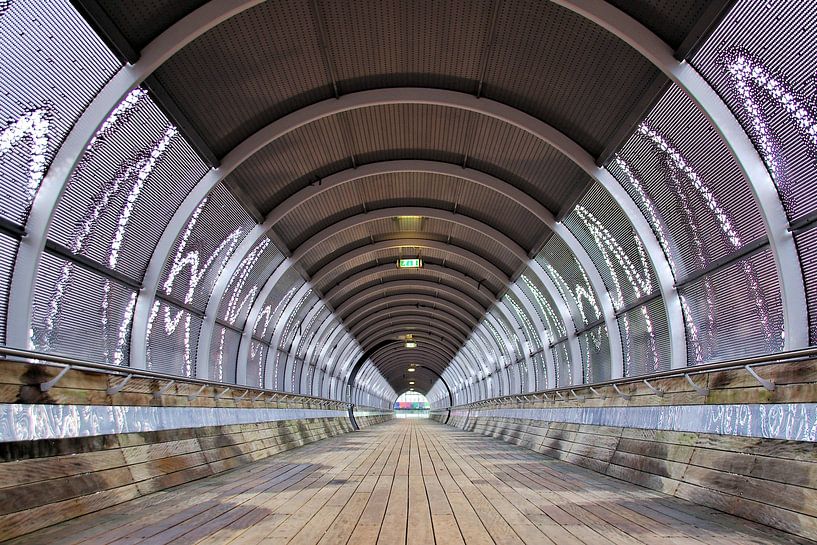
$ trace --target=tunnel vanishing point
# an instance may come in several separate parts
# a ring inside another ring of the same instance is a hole
[[[289,543],[296,544],[668,544],[813,543],[817,537],[817,0],[0,0],[0,542],[27,544]]]

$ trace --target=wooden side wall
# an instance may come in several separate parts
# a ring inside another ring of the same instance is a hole
[[[0,540],[16,537],[53,524],[180,484],[205,477],[325,438],[353,431],[346,415],[334,418],[314,418],[71,438],[0,442]],[[0,360],[0,403],[25,403],[142,406],[321,409],[316,401],[290,396],[285,402],[269,401],[269,395],[253,400],[255,393],[244,395],[240,387],[216,400],[215,394],[224,388],[207,388],[191,401],[187,397],[198,391],[199,385],[177,382],[159,397],[153,396],[165,385],[159,381],[133,378],[122,391],[111,396],[105,390],[119,383],[121,377],[71,370],[49,392],[41,392],[38,385],[56,375],[59,368]],[[391,415],[372,416],[364,418],[367,426],[383,421]]]
[[[811,442],[697,433],[666,431],[480,416],[478,411],[472,409],[470,417],[452,415],[449,425],[495,437],[583,467],[817,541],[817,445]],[[740,376],[741,372],[730,373],[730,379],[710,377],[709,385],[717,385],[707,398],[686,395],[683,382],[663,381],[662,386],[687,404],[699,403],[782,402],[814,402],[813,364],[787,364],[766,372],[766,376],[776,377],[779,386],[772,392],[757,388],[757,383]],[[584,401],[595,406],[606,403],[611,406],[644,405],[635,397],[628,402],[612,396]],[[648,396],[649,404],[671,404],[672,395],[666,394],[662,397]],[[555,406],[577,406],[576,401]],[[508,404],[506,408],[518,408],[524,405]],[[553,406],[539,402],[535,406]]]

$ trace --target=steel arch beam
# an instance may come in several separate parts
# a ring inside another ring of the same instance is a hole
[[[281,351],[279,345],[286,326],[282,327],[276,327],[272,336],[270,343],[270,348],[267,357],[267,362],[265,366],[265,387],[275,389],[278,385],[273,385],[272,381],[274,371],[273,366],[278,358],[277,354]],[[292,297],[283,310],[279,324],[283,320],[284,325],[292,316],[308,292],[312,289],[309,283],[304,283]],[[246,368],[246,359],[244,365]]]
[[[504,286],[510,281],[509,277],[496,266],[484,258],[462,247],[433,240],[419,238],[407,239],[399,238],[384,240],[363,246],[338,257],[315,273],[312,278],[313,284],[317,285],[329,278],[336,270],[350,260],[359,258],[372,253],[386,249],[399,248],[421,248],[432,249],[452,254],[477,266]]]
[[[29,328],[31,324],[34,290],[38,268],[54,213],[71,176],[91,141],[110,114],[132,89],[140,84],[174,54],[201,35],[233,16],[259,4],[262,0],[213,0],[177,21],[143,48],[137,63],[124,65],[108,82],[92,101],[74,125],[57,151],[35,197],[26,225],[26,234],[19,243],[8,303],[9,315],[14,315],[17,319],[7,321],[6,342],[10,346],[30,348]],[[138,351],[142,363],[134,367],[145,367],[145,350]],[[147,311],[154,305],[152,300]],[[142,345],[146,336],[141,336]]]
[[[455,305],[448,301],[420,294],[414,295],[397,295],[387,296],[378,300],[370,302],[356,310],[346,317],[345,322],[350,328],[354,326],[360,318],[381,307],[398,303],[402,305],[407,304],[413,304],[417,305],[421,303],[428,307],[434,308],[436,306],[442,307],[451,314],[457,316],[465,322],[474,326],[479,322],[473,316],[463,311],[459,306]]]
[[[418,343],[423,343],[428,341],[432,341],[450,349],[452,358],[457,353],[459,346],[457,339],[453,339],[449,336],[437,335],[421,330],[410,331]],[[395,325],[373,333],[367,337],[360,340],[359,342],[364,349],[370,345],[376,340],[386,337],[393,337],[399,340],[400,335],[406,330],[400,325]]]
[[[414,319],[420,319],[421,316],[427,319],[432,318],[445,323],[450,327],[454,328],[466,336],[470,334],[471,328],[455,316],[451,315],[444,311],[434,311],[425,307],[418,309],[414,306],[407,305],[403,307],[392,307],[373,313],[349,330],[352,335],[379,320],[388,320],[397,319],[403,316],[410,316]]]
[[[784,351],[809,346],[805,289],[802,270],[787,217],[774,182],[759,153],[734,115],[716,92],[690,64],[676,60],[671,47],[640,23],[603,0],[551,0],[600,26],[634,48],[683,90],[716,130],[720,138],[729,149],[750,185],[756,203],[762,216],[775,262],[783,308],[785,337]],[[673,367],[686,366],[686,354],[680,354],[680,340],[675,338],[680,332],[670,328]],[[665,301],[674,308],[667,314],[680,314],[680,302],[676,297]],[[634,210],[623,210],[629,217],[638,207]],[[621,195],[612,195],[617,201]],[[638,216],[646,222],[642,214]],[[661,275],[668,274],[662,270]]]
[[[380,324],[373,324],[360,332],[358,339],[365,339],[379,329],[386,329],[394,327],[402,327],[408,334],[421,328],[439,330],[443,332],[441,334],[458,343],[462,343],[467,339],[467,335],[457,330],[452,331],[450,322],[433,318],[422,318],[415,316],[406,316],[401,318],[385,320]]]
[[[383,295],[393,290],[399,292],[394,294],[414,293],[410,290],[427,290],[449,296],[448,301],[457,304],[465,310],[473,311],[475,319],[479,319],[488,309],[481,305],[467,294],[454,287],[442,284],[426,281],[402,280],[394,280],[367,288],[355,294],[354,298],[349,299],[334,310],[340,319],[352,312],[364,302],[377,295]]]
[[[247,317],[243,330],[239,346],[236,375],[236,382],[239,384],[246,384],[246,364],[256,323],[260,314],[263,309],[270,294],[286,273],[292,268],[292,264],[289,259],[285,259],[267,279],[258,294]]]
[[[487,309],[495,301],[494,294],[485,288],[488,293],[483,292],[479,280],[450,268],[430,263],[424,263],[422,268],[417,271],[424,271],[428,276],[437,275],[438,279],[442,277],[454,283],[458,289],[462,287],[461,291],[468,291],[474,300],[480,300]],[[355,284],[359,283],[364,284],[376,279],[380,279],[383,274],[397,270],[392,262],[362,270],[347,278],[342,282],[325,293],[324,300],[330,305],[332,300],[358,288]],[[427,276],[423,273],[418,273],[418,280],[428,280]]]
[[[447,363],[457,354],[457,347],[450,346],[444,342],[430,336],[417,334],[418,346],[425,345],[429,347],[433,347],[438,349],[440,353],[445,355],[445,359],[442,362],[442,371]],[[402,342],[398,339],[393,339],[394,334],[385,332],[368,339],[367,345],[364,345],[364,349],[374,345],[379,341],[384,340],[396,340]],[[415,350],[413,349],[405,349],[408,350]],[[378,363],[375,360],[375,365]]]
[[[487,237],[506,249],[522,262],[526,262],[529,257],[527,251],[509,237],[495,228],[483,222],[465,215],[435,208],[418,206],[400,206],[373,210],[365,213],[353,215],[328,226],[308,239],[292,252],[292,260],[298,262],[307,254],[339,233],[358,226],[371,222],[403,216],[420,216],[456,224],[478,232]]]
[[[803,281],[792,236],[787,230],[781,203],[759,155],[732,114],[710,86],[686,63],[676,62],[668,45],[639,23],[616,8],[599,0],[562,0],[557,3],[599,25],[629,44],[668,75],[693,98],[735,155],[754,189],[767,228],[781,286],[786,332],[785,349],[791,349],[806,345],[808,340]],[[142,58],[134,65],[124,67],[94,100],[67,137],[49,168],[28,221],[29,233],[20,244],[9,301],[10,313],[23,317],[9,323],[7,330],[7,341],[11,346],[28,347],[34,282],[53,210],[80,154],[109,113],[131,88],[139,83],[174,53],[197,37],[226,19],[255,5],[258,1],[233,2],[213,0],[179,21],[150,43],[141,53]],[[673,366],[677,365],[678,346],[672,346]],[[134,333],[133,338],[144,340],[146,335]],[[672,335],[678,335],[669,319]],[[666,305],[674,305],[674,301],[667,300]]]

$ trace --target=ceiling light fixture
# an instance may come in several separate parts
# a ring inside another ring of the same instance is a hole
[[[412,341],[410,340],[405,342],[405,348],[412,349],[412,348],[416,348],[417,344],[415,341]]]
[[[407,268],[410,269],[418,269],[423,267],[423,262],[421,258],[400,258],[397,262],[397,267],[401,269]]]

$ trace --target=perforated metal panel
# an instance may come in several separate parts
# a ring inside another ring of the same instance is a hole
[[[566,341],[554,345],[551,349],[555,366],[557,387],[569,386],[581,382],[580,377],[574,377],[570,359],[568,346]]]
[[[150,316],[147,342],[147,369],[182,376],[195,376],[196,371],[195,364],[199,334],[202,322],[201,317],[183,309],[162,301],[157,301],[154,305]]]
[[[795,240],[801,260],[801,264],[805,283],[809,320],[809,332],[810,344],[817,344],[817,229],[812,228],[802,233],[795,235]]]
[[[26,222],[30,205],[48,167],[58,148],[84,109],[118,67],[118,62],[67,0],[16,0],[3,3],[4,9],[0,10],[0,42],[4,51],[0,58],[0,79],[3,91],[0,95],[0,216],[21,225]]]
[[[574,139],[593,155],[600,153],[623,118],[633,107],[657,72],[650,63],[622,41],[590,21],[554,3],[535,0],[517,0],[502,3],[496,20],[495,35],[486,70],[483,91],[484,96],[510,104],[552,124]]]
[[[778,187],[790,219],[797,219],[817,209],[815,152],[817,144],[817,110],[814,103],[814,77],[817,61],[814,45],[817,40],[817,13],[808,2],[786,1],[739,0],[722,23],[692,60],[693,64],[723,98],[754,142]]]
[[[644,250],[642,241],[635,232],[630,221],[622,211],[620,207],[600,185],[595,184],[563,222],[571,230],[590,256],[600,273],[611,296],[614,307],[618,309],[642,297],[650,295],[658,290],[653,268]]]
[[[18,246],[17,240],[0,232],[0,344],[5,344],[5,328],[7,317],[7,310],[9,290],[13,268]]]
[[[750,188],[729,151],[687,96],[678,87],[672,87],[656,106],[607,166],[640,207],[668,256],[677,279],[682,280],[688,275],[764,236],[764,228]]]
[[[547,329],[548,339],[545,340],[549,343],[553,343],[557,339],[566,336],[567,332],[565,325],[556,311],[556,305],[549,293],[544,288],[540,281],[529,270],[522,275],[517,283],[528,296],[532,303],[533,308],[539,313],[540,318]],[[575,328],[571,322],[568,327]]]
[[[35,349],[115,365],[127,365],[130,340],[130,330],[137,293],[126,286],[58,257],[45,253],[42,258],[35,289],[32,317],[32,341]]]
[[[217,185],[197,209],[176,241],[164,267],[160,291],[192,305],[201,310],[205,309],[213,286],[223,266],[243,238],[255,223],[223,185]]]
[[[245,320],[257,296],[263,285],[279,265],[283,262],[284,258],[270,240],[264,237],[258,242],[242,260],[238,268],[230,279],[219,305],[218,317],[226,322],[239,328],[243,328]]]
[[[194,41],[166,62],[156,73],[162,84],[182,108],[217,156],[221,157],[240,142],[260,128],[290,111],[332,96],[308,2],[297,0],[285,0],[274,2],[264,2],[225,21]]]
[[[607,329],[605,325],[600,325],[578,336],[578,340],[582,357],[582,364],[584,379],[584,383],[590,383],[608,380],[611,376],[611,364],[609,338]]]
[[[109,16],[128,42],[135,50],[139,51],[168,27],[198,7],[204,4],[207,0],[96,0]]]
[[[705,10],[708,0],[607,0],[612,4],[640,22],[664,40],[673,48],[677,48],[692,29]]]
[[[88,147],[69,181],[69,185],[56,210],[48,237],[75,253],[80,254],[136,280],[141,280],[155,246],[172,215],[195,184],[208,170],[176,129],[159,110],[145,91],[136,88],[111,114]]]
[[[782,350],[783,343],[783,317],[776,273],[771,251],[765,249],[715,272],[679,290],[687,328],[688,361],[690,365]]]
[[[624,376],[633,376],[652,373],[670,369],[669,335],[664,304],[661,299],[656,299],[645,305],[642,305],[623,314],[618,317],[618,325],[624,356]]]
[[[223,325],[215,324],[211,339],[209,365],[209,377],[213,380],[229,383],[235,383],[236,379],[236,365],[239,345],[241,336],[239,332],[226,328]]]
[[[535,258],[551,278],[559,291],[560,295],[567,301],[573,320],[576,324],[585,325],[602,317],[600,307],[585,272],[572,252],[561,239],[552,236],[542,250]]]
[[[265,369],[264,364],[266,360],[269,347],[267,344],[253,339],[251,342],[248,360],[247,362],[246,383],[248,386],[263,387],[264,383],[264,377]]]
[[[271,291],[264,304],[256,322],[253,326],[253,334],[255,338],[269,343],[278,325],[279,321],[283,312],[297,291],[302,286],[303,281],[299,274],[293,268],[284,273],[280,280]]]

